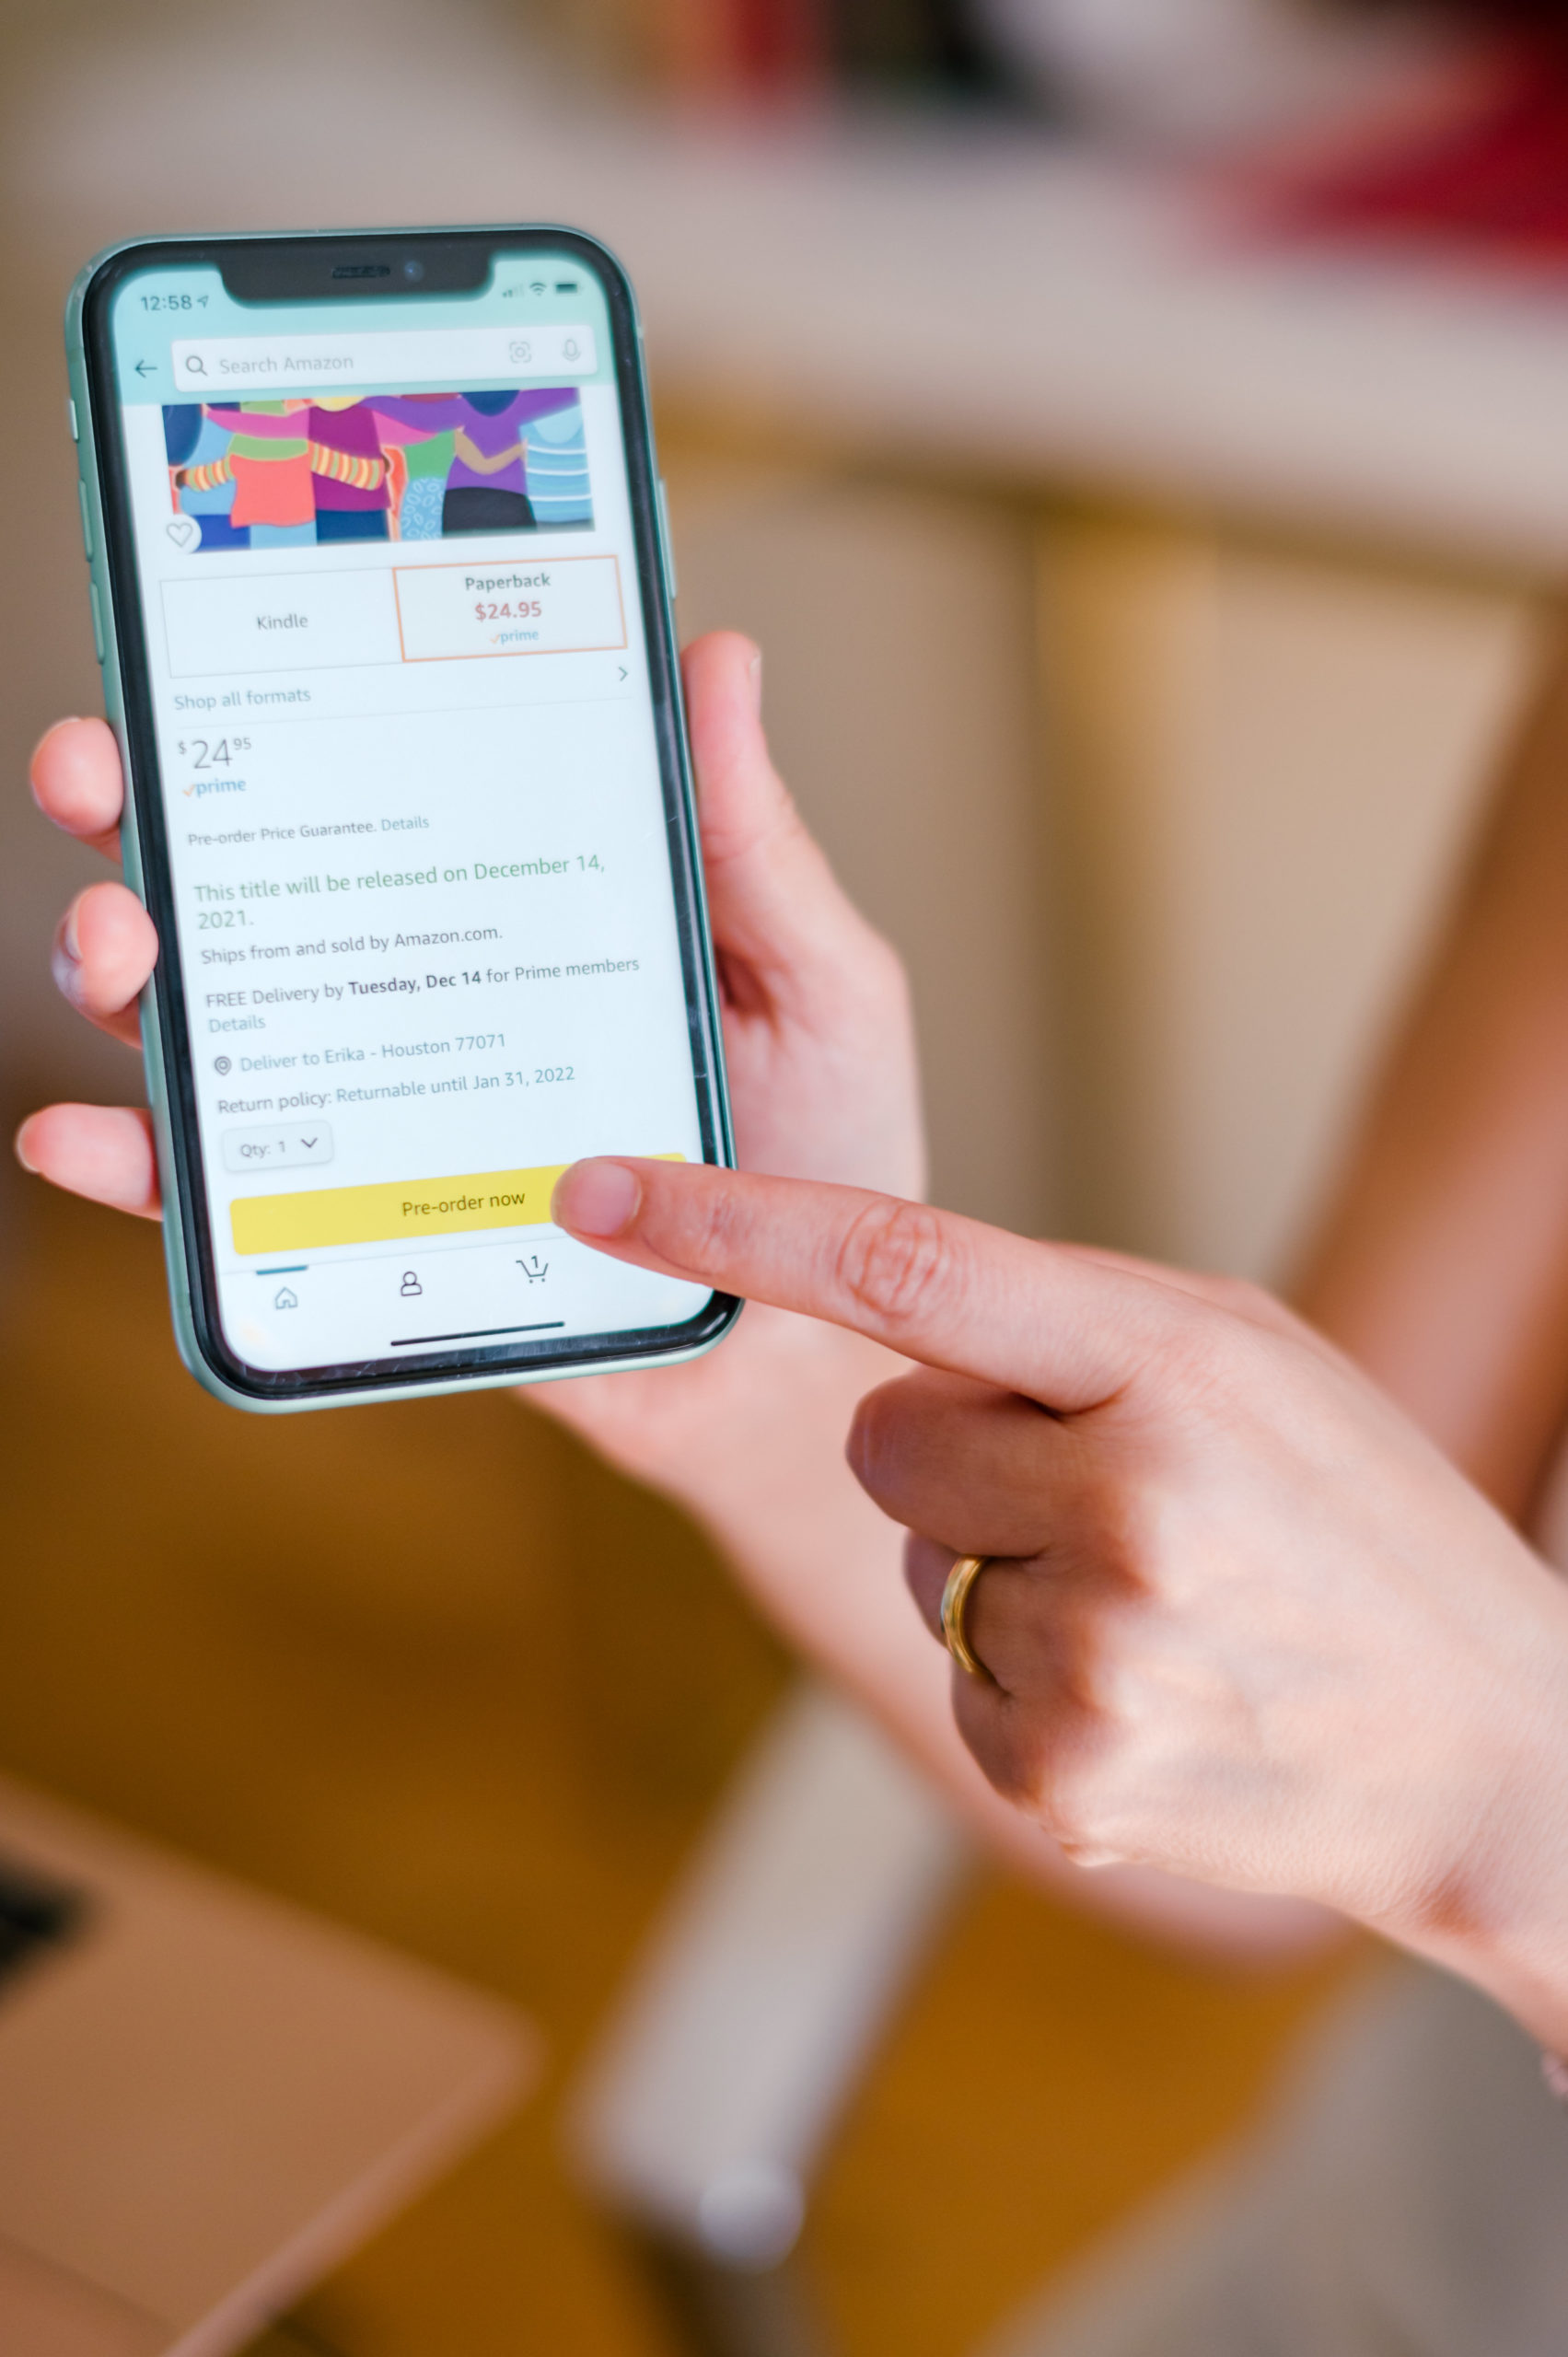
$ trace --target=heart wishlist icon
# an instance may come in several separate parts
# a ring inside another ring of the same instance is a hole
[[[194,517],[180,516],[172,519],[166,527],[167,537],[180,550],[187,551],[197,545],[200,540],[200,524]]]

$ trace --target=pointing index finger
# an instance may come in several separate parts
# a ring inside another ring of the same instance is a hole
[[[1099,1404],[1125,1384],[1175,1319],[1204,1315],[1202,1307],[1148,1280],[1059,1246],[1034,1243],[955,1214],[857,1189],[746,1174],[698,1165],[601,1158],[580,1163],[565,1173],[554,1190],[553,1217],[567,1232],[617,1258],[852,1328],[915,1360],[1019,1390],[1064,1413]]]

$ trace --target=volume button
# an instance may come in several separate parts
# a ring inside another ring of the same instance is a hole
[[[656,481],[656,500],[664,557],[664,565],[668,593],[672,600],[678,599],[678,583],[669,521],[667,492],[665,482],[661,478]]]
[[[74,398],[67,396],[65,407],[68,430],[73,443],[78,442],[79,438],[77,413]]]
[[[85,482],[79,481],[78,487],[81,524],[85,554],[90,564],[93,555],[93,543],[87,487]]]
[[[89,598],[96,654],[100,667],[105,659],[105,644],[99,599],[96,582],[89,582]]]

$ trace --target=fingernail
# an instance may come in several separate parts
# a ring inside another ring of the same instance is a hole
[[[557,1182],[552,1198],[552,1218],[570,1232],[609,1239],[622,1233],[633,1217],[641,1202],[642,1187],[636,1173],[622,1163],[602,1159],[588,1159],[573,1166]]]
[[[62,924],[51,952],[51,969],[56,987],[71,1004],[80,1006],[83,971],[77,933],[76,905],[73,902]]]
[[[761,719],[762,696],[762,654],[760,650],[754,653],[749,667],[749,679],[756,715]]]
[[[24,1169],[32,1175],[38,1175],[39,1166],[29,1158],[24,1144],[27,1132],[30,1124],[30,1116],[29,1120],[24,1122],[16,1133],[13,1143],[16,1158]]]

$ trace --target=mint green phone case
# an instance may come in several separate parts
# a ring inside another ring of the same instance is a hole
[[[465,1374],[410,1384],[377,1383],[321,1397],[261,1399],[231,1386],[207,1361],[198,1341],[171,1132],[168,1083],[157,999],[157,971],[143,994],[139,1024],[165,1210],[162,1225],[167,1272],[177,1343],[185,1366],[212,1396],[255,1414],[289,1414],[328,1408],[677,1364],[704,1355],[723,1338],[723,1331],[689,1347],[572,1366]],[[82,522],[96,652],[102,674],[105,715],[116,735],[129,775],[130,758],[113,598],[106,546],[107,530],[82,324],[88,288],[105,265],[145,244],[202,246],[212,240],[194,237],[123,240],[94,256],[78,275],[68,295],[65,320],[69,391],[68,421],[78,456]],[[134,797],[127,793],[122,832],[125,880],[139,898],[145,898]],[[720,1039],[715,1023],[713,1046],[725,1164],[733,1160]],[[675,583],[661,484],[654,521],[669,601],[673,603]],[[700,863],[693,866],[710,1004],[717,1002]],[[559,224],[464,224],[498,236],[557,232]],[[353,237],[409,235],[409,230],[356,230],[319,234]],[[640,319],[636,328],[638,366],[643,363]],[[650,473],[658,482],[649,428]],[[612,267],[621,267],[601,245]]]

